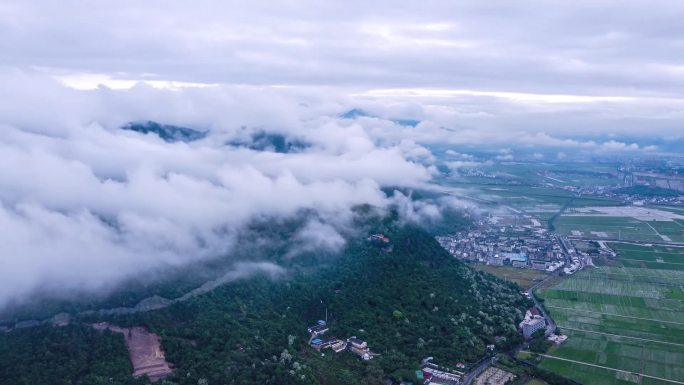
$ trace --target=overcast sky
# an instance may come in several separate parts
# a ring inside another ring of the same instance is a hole
[[[171,80],[188,82],[275,85],[336,85],[362,88],[431,87],[452,89],[585,95],[682,97],[684,82],[684,4],[677,0],[663,1],[429,1],[413,2],[383,1],[258,1],[241,2],[219,1],[131,1],[99,2],[66,0],[62,1],[3,1],[0,7],[0,44],[4,65],[63,75],[100,74],[123,79]]]
[[[233,236],[249,221],[259,217],[289,217],[304,209],[319,213],[296,237],[317,247],[334,248],[345,244],[337,231],[348,224],[352,206],[367,202],[379,207],[398,205],[407,218],[420,219],[439,215],[435,207],[414,205],[402,195],[384,196],[382,186],[426,186],[436,174],[435,145],[455,146],[449,166],[475,165],[475,158],[463,150],[483,148],[499,151],[501,159],[515,159],[511,148],[523,148],[544,159],[573,153],[680,154],[684,135],[684,3],[680,1],[317,1],[4,1],[0,2],[0,239],[0,308],[12,300],[22,300],[40,288],[63,293],[111,288],[125,278],[230,253]],[[191,127],[208,133],[207,138],[191,143],[168,143],[155,136],[120,130],[127,122],[149,120]],[[265,130],[308,144],[301,152],[285,154],[226,146]],[[339,115],[352,108],[362,108],[369,116],[343,120]],[[397,118],[418,120],[417,126],[396,124]]]
[[[419,2],[375,1],[144,1],[93,2],[89,1],[8,1],[0,3],[0,63],[4,69],[49,76],[75,88],[93,88],[101,84],[114,88],[127,88],[142,80],[159,87],[218,84],[229,85],[335,88],[335,94],[389,103],[413,103],[425,108],[436,106],[451,113],[457,121],[437,122],[455,128],[482,130],[519,130],[568,138],[572,136],[596,136],[603,140],[616,136],[681,138],[684,100],[684,5],[679,0],[633,1],[423,1]],[[420,114],[414,106],[414,118],[430,118]]]

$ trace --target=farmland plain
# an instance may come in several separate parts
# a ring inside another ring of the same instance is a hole
[[[647,221],[625,216],[621,217],[593,215],[583,215],[576,214],[559,216],[555,222],[555,227],[558,232],[566,235],[597,239],[651,242],[684,242],[684,225],[677,220],[669,221]]]
[[[684,282],[684,272],[679,271],[621,267],[601,267],[580,272],[539,293],[544,300],[545,305],[563,333],[568,335],[568,340],[543,360],[541,366],[577,380],[586,384],[663,384],[684,383],[684,301],[680,298],[681,286]]]
[[[684,271],[684,247],[666,246],[648,246],[620,243],[610,243],[610,247],[615,250],[619,257],[618,261],[622,266],[627,267],[643,268],[661,270],[680,270]]]

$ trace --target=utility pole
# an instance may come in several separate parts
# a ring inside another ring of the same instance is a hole
[[[321,300],[323,299],[320,299],[321,305],[322,303],[325,307],[325,321],[327,325],[328,319],[328,313],[327,304],[326,304]]]

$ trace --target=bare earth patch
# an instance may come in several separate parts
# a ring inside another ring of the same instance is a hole
[[[149,377],[150,381],[155,382],[171,374],[172,370],[169,363],[165,361],[165,357],[160,345],[160,337],[142,327],[123,328],[103,322],[91,325],[98,330],[103,330],[107,329],[114,332],[122,333],[126,344],[133,367],[133,377],[140,377],[146,375]]]

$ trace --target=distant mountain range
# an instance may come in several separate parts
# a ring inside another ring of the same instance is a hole
[[[364,117],[379,118],[379,117],[371,114],[361,109],[354,108],[339,115],[342,119],[355,119],[360,117]],[[420,120],[403,118],[390,118],[389,120],[397,124],[404,126],[409,126],[414,127],[418,125],[421,121]]]
[[[149,121],[145,122],[141,122],[129,123],[121,127],[122,129],[137,132],[143,134],[154,134],[158,136],[166,142],[190,142],[204,138],[207,134],[207,132],[198,131],[190,128],[158,123],[153,121]]]

